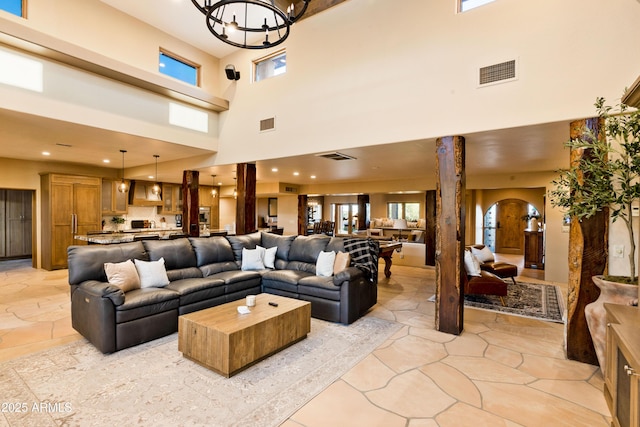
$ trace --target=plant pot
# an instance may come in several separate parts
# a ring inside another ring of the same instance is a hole
[[[638,298],[638,286],[604,280],[602,276],[593,276],[592,279],[595,284],[600,290],[600,295],[597,300],[585,306],[585,315],[596,353],[601,370],[604,376],[606,366],[605,361],[606,337],[606,312],[604,307],[604,303],[609,303],[625,305],[629,305],[634,300]]]

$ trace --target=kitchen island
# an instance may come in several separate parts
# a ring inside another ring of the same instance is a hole
[[[74,238],[79,241],[87,242],[90,244],[112,244],[132,242],[136,240],[153,239],[165,240],[179,236],[186,236],[182,228],[142,228],[140,229],[129,229],[115,232],[113,231],[106,231],[91,233],[84,235],[75,235]],[[200,232],[200,237],[221,236],[228,235],[227,230],[207,230]]]

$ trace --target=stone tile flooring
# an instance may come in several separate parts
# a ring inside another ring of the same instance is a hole
[[[402,329],[343,376],[291,416],[283,427],[346,426],[386,427],[475,426],[610,426],[610,415],[602,394],[603,382],[600,370],[593,366],[566,360],[563,348],[563,325],[473,309],[465,309],[464,331],[459,337],[438,332],[434,328],[435,304],[427,301],[435,289],[433,269],[393,266],[390,280],[380,276],[378,303],[368,315],[396,321],[405,325]],[[0,362],[81,338],[70,326],[69,291],[66,270],[50,272],[31,268],[30,261],[0,262]]]

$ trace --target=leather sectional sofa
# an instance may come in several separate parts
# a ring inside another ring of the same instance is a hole
[[[311,301],[312,317],[346,324],[353,323],[377,302],[377,242],[358,238],[361,256],[364,242],[370,262],[365,265],[351,266],[329,277],[316,276],[316,261],[321,251],[345,252],[345,239],[320,235],[306,236],[280,236],[269,233],[256,232],[248,235],[167,240],[150,240],[108,245],[72,246],[68,248],[69,282],[71,289],[72,326],[103,353],[111,353],[176,332],[180,315],[244,298],[246,295],[264,292]],[[162,287],[145,287],[126,291],[108,282],[104,263],[121,263],[128,260],[157,261],[163,258],[169,284]],[[274,269],[247,270],[242,268],[243,249],[254,249],[258,246],[276,249]],[[356,239],[350,239],[350,249]]]

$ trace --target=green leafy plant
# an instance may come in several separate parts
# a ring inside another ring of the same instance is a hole
[[[114,216],[111,220],[112,223],[117,224],[123,224],[125,223],[125,219],[123,217],[119,216]]]
[[[590,150],[591,156],[583,156],[577,161],[572,163],[569,169],[559,171],[560,176],[552,182],[555,187],[550,193],[551,205],[564,209],[569,216],[578,220],[591,217],[597,212],[608,209],[613,222],[622,219],[626,228],[630,247],[628,261],[630,274],[623,281],[627,283],[637,283],[635,276],[635,244],[632,220],[632,204],[640,198],[640,111],[633,109],[622,103],[612,107],[605,104],[604,98],[598,98],[595,104],[599,116],[604,122],[604,132],[600,135],[585,131],[582,136],[566,142],[565,146],[574,149]],[[608,276],[609,281],[616,277]]]

